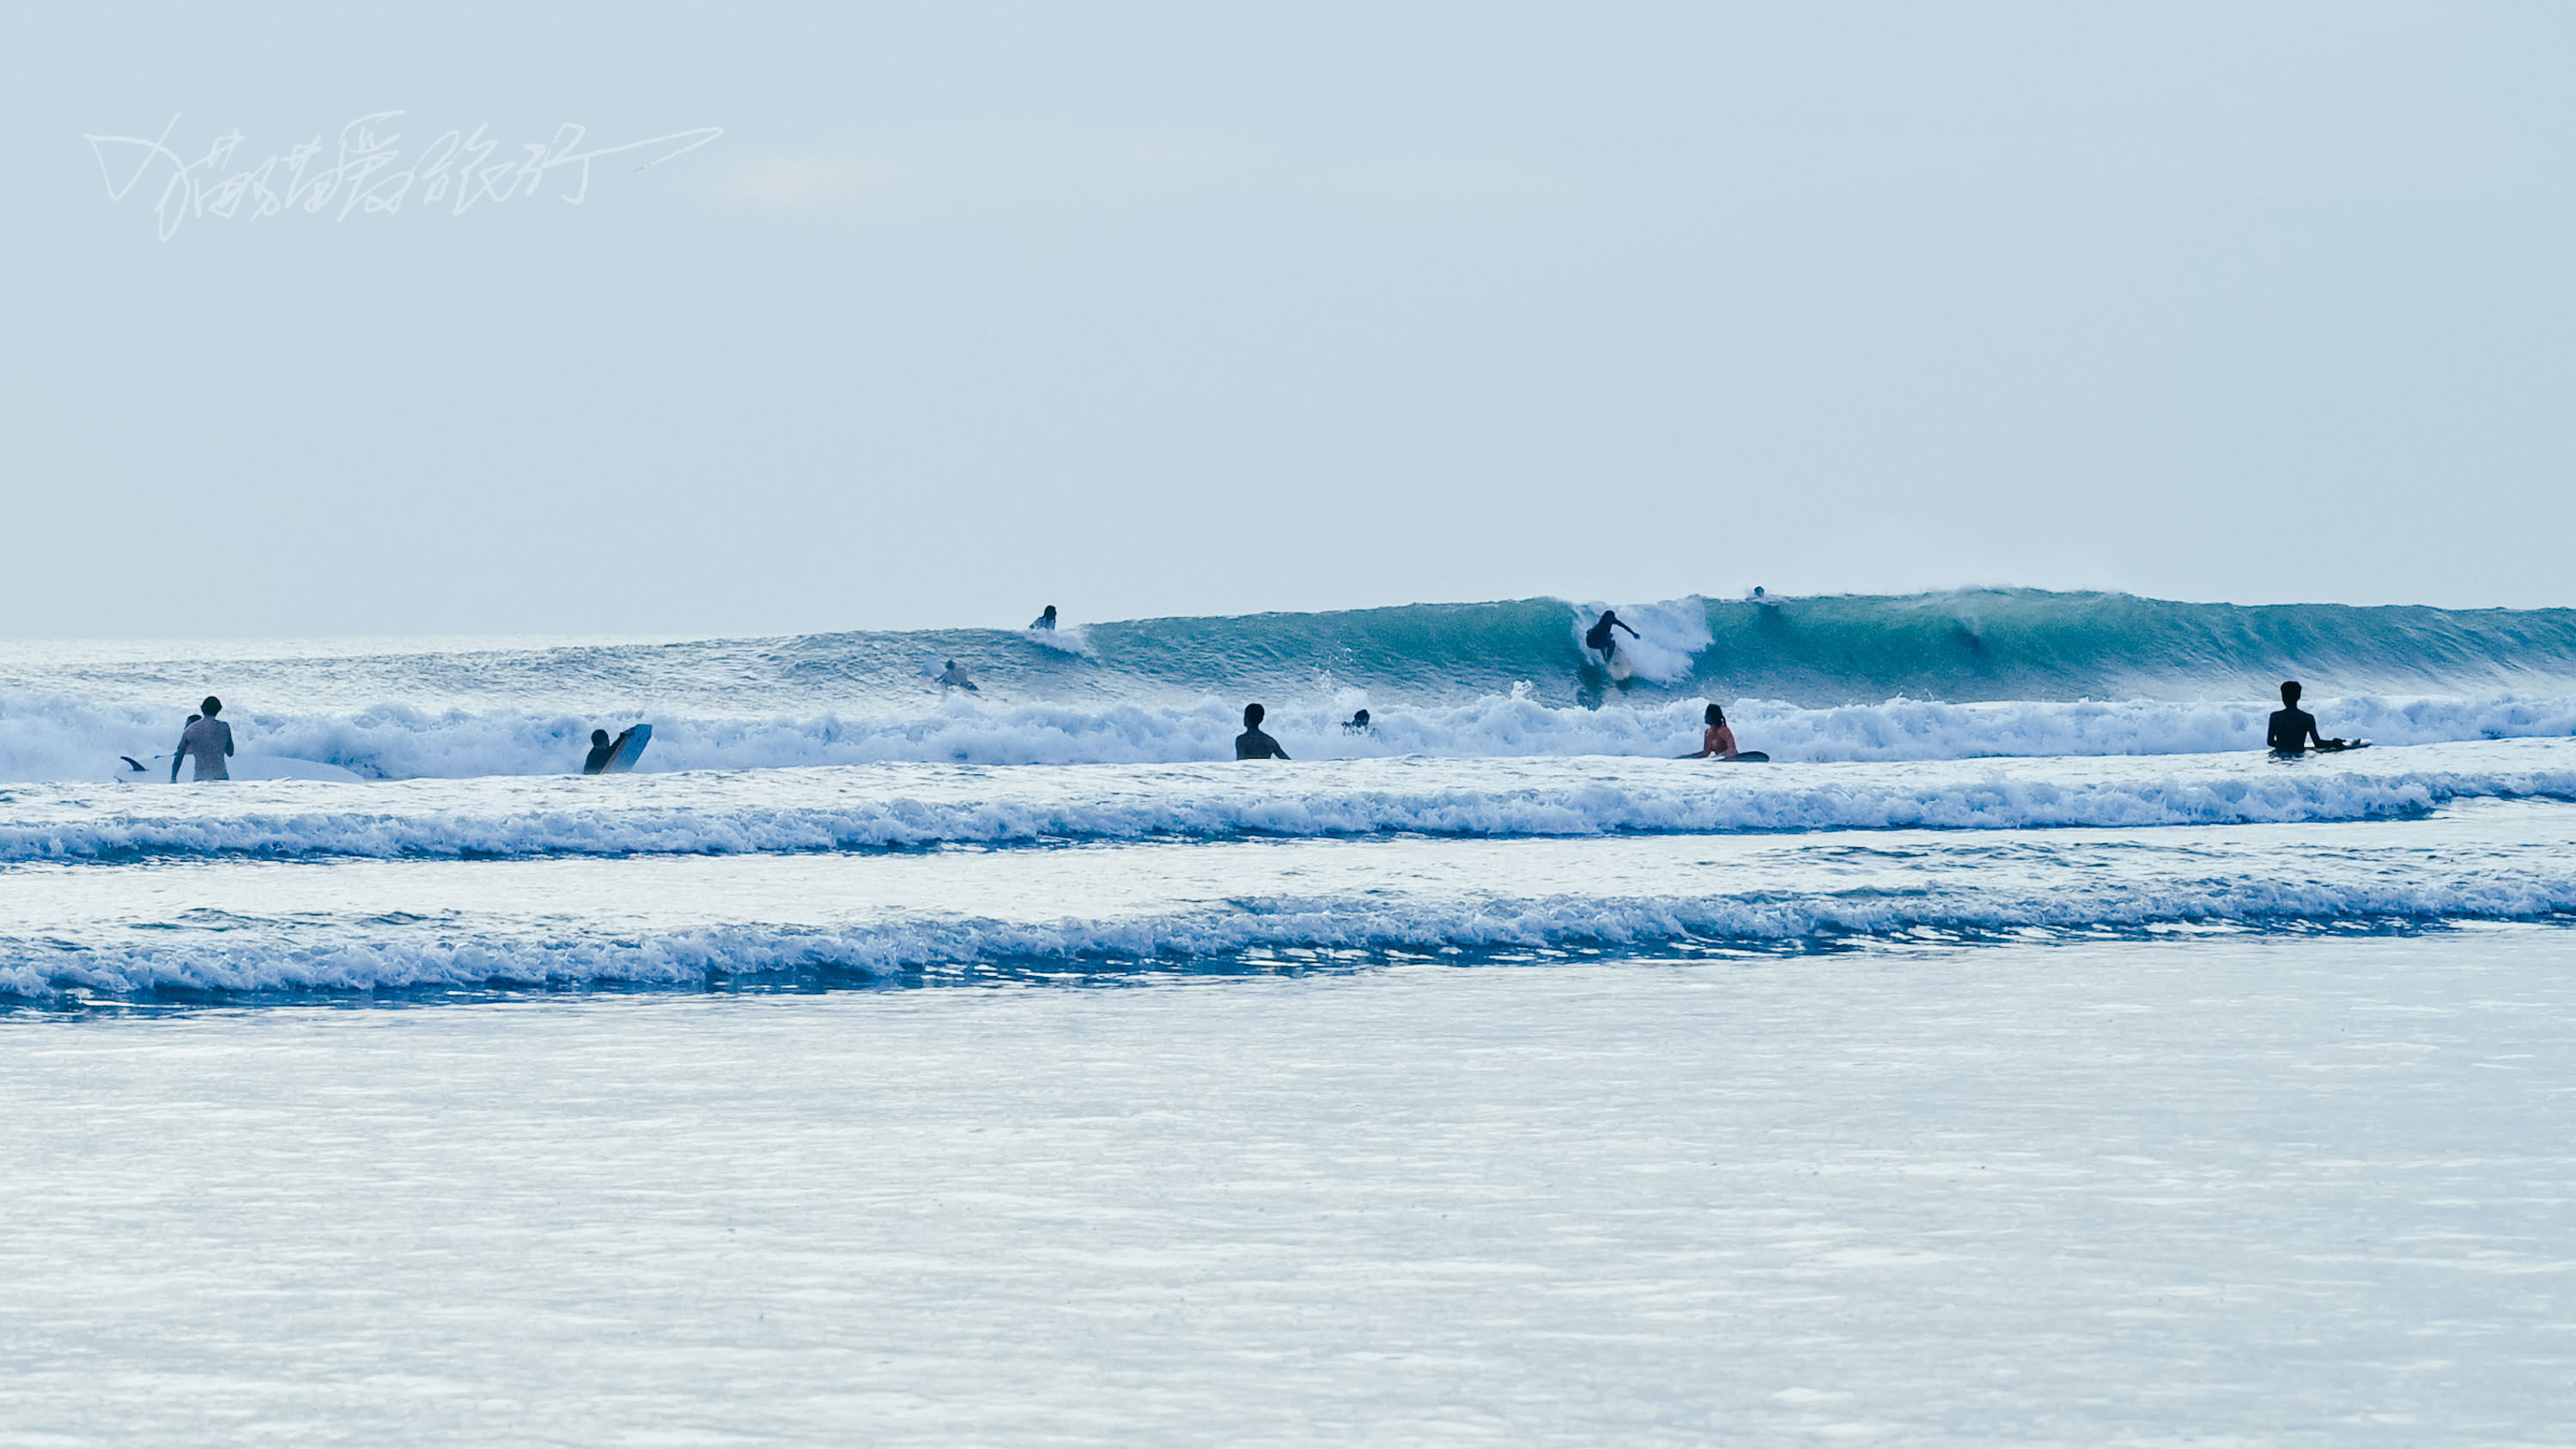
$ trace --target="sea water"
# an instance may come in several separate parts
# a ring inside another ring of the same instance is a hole
[[[1017,631],[733,641],[341,641],[12,645],[0,668],[0,1329],[0,1439],[12,1442],[1499,1442],[2564,1443],[2576,1437],[2576,1138],[2576,744],[2557,614],[2265,611],[2012,594],[1628,607],[1659,653],[1625,691],[1582,667],[1583,606],[1557,602]],[[155,753],[210,688],[246,750],[341,764],[362,783],[119,784],[114,756]],[[2259,751],[2264,699],[2192,652],[2217,638],[2270,654],[2247,674],[2302,674],[2328,731],[2377,738],[2370,750],[2280,762]],[[573,777],[589,727],[656,724],[639,774]],[[1770,766],[1680,761],[1711,697]],[[1239,766],[1221,755],[1254,691],[1295,761]],[[943,695],[926,671],[965,657],[982,687]]]

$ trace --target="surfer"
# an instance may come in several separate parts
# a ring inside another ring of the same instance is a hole
[[[2287,681],[2280,686],[2280,694],[2284,707],[2270,716],[2267,734],[2267,745],[2275,754],[2296,755],[2305,753],[2312,742],[2321,752],[2346,749],[2346,740],[2323,738],[2318,732],[2314,717],[2299,707],[2303,687],[2297,681]]]
[[[1605,609],[1599,618],[1584,635],[1585,647],[1599,654],[1602,666],[1607,668],[1616,654],[1615,629],[1626,630],[1632,638],[1641,638],[1637,631],[1620,621],[1613,610]]]
[[[1235,741],[1237,761],[1276,758],[1285,761],[1290,758],[1277,741],[1260,728],[1265,715],[1264,707],[1258,702],[1247,704],[1243,713],[1245,730]]]
[[[1372,732],[1370,712],[1365,708],[1359,708],[1351,719],[1343,723],[1342,728],[1346,734],[1367,734]]]
[[[1058,611],[1055,605],[1050,604],[1044,607],[1043,613],[1028,627],[1032,630],[1054,631],[1057,627]]]
[[[970,675],[951,658],[945,662],[945,671],[938,676],[938,682],[946,689],[961,688],[971,692],[980,692]]]
[[[591,747],[586,757],[582,771],[583,775],[598,775],[606,772],[609,765],[634,732],[631,728],[612,739],[604,729],[593,729],[591,736]]]
[[[1704,710],[1705,727],[1702,750],[1682,758],[1714,758],[1731,761],[1738,757],[1737,742],[1720,706],[1711,702]]]
[[[193,757],[196,762],[193,780],[201,782],[230,779],[226,761],[234,752],[234,743],[228,723],[217,718],[222,707],[220,699],[209,695],[201,703],[202,715],[190,717],[172,757],[171,782],[177,782],[181,761]]]

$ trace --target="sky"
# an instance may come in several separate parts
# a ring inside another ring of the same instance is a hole
[[[1602,600],[2025,585],[2212,601],[2575,605],[2576,323],[2576,8],[2550,5],[963,4],[15,7],[0,25],[0,338],[1,543],[10,637],[527,633],[726,634],[1024,623],[1046,602],[1077,620],[1557,595]]]

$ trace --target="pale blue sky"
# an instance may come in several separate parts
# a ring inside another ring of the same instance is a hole
[[[0,52],[8,460],[10,633],[750,632],[1022,622],[1048,601],[1077,619],[1557,594],[1593,598],[2017,583],[2206,599],[2569,605],[2576,204],[2576,11],[2544,5],[943,6],[493,8],[13,11]],[[187,156],[238,130],[237,166],[386,110],[407,162],[442,132],[486,126],[508,154],[575,121],[598,146],[720,125],[714,143],[643,172],[603,163],[579,208],[542,196],[474,209],[192,219],[161,241],[145,191],[111,202],[85,133],[160,135]]]

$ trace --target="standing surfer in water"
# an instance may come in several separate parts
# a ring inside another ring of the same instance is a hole
[[[1739,753],[1736,740],[1720,706],[1710,702],[1704,711],[1705,727],[1702,750],[1683,757],[1689,759],[1714,758],[1722,760],[1735,760]]]
[[[194,757],[195,763],[194,780],[198,782],[229,780],[227,759],[234,754],[234,744],[229,724],[217,718],[223,705],[218,697],[208,696],[201,703],[202,715],[190,717],[172,757],[171,782],[176,783],[182,761]]]
[[[1613,629],[1626,630],[1632,638],[1641,638],[1637,631],[1620,621],[1613,610],[1605,609],[1599,618],[1584,635],[1585,647],[1599,654],[1602,667],[1607,668],[1615,656],[1617,648]]]
[[[610,763],[635,732],[631,727],[612,739],[605,729],[594,729],[591,734],[591,744],[582,771],[583,775],[599,775],[606,772]]]
[[[2299,707],[2302,690],[2300,682],[2288,681],[2279,686],[2283,707],[2270,716],[2267,732],[2267,745],[2274,753],[2282,755],[2300,755],[2306,752],[2311,742],[2319,751],[2338,751],[2348,748],[2348,742],[2342,739],[2328,739],[2319,734],[2314,717]]]
[[[1248,704],[1243,711],[1244,731],[1235,741],[1237,761],[1274,758],[1286,761],[1289,757],[1277,741],[1259,727],[1265,717],[1264,706],[1256,702]]]

